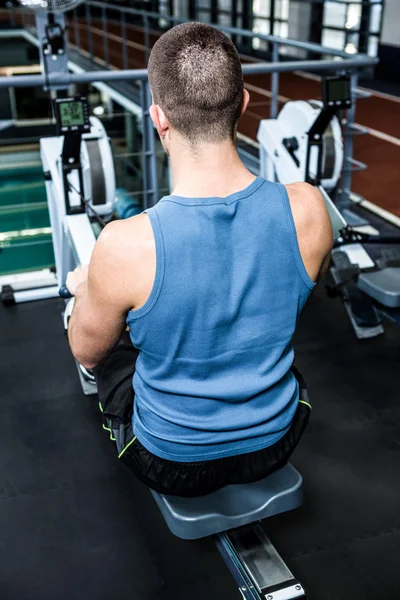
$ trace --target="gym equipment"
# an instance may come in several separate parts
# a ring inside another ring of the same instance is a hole
[[[257,136],[260,146],[261,175],[270,180],[287,184],[299,181],[305,181],[324,188],[328,192],[336,188],[343,165],[343,147],[341,127],[336,115],[340,110],[351,107],[350,79],[344,76],[325,78],[323,86],[324,101],[290,101],[286,103],[276,119],[267,119],[260,122]]]
[[[65,285],[67,274],[77,266],[89,264],[96,239],[92,224],[93,220],[99,222],[102,228],[111,218],[115,201],[115,174],[111,146],[106,132],[101,122],[95,117],[89,117],[87,98],[78,96],[54,99],[54,109],[59,136],[41,139],[40,144],[41,159],[44,171],[56,267],[57,293],[66,300],[71,296]],[[95,394],[97,390],[94,379],[82,366],[76,363],[83,390],[86,395]]]
[[[274,600],[288,600],[306,597],[304,588],[294,577],[269,540],[258,521],[297,508],[302,502],[303,478],[292,465],[288,464],[264,479],[254,483],[228,486],[208,495],[197,498],[185,498],[162,495],[152,490],[153,496],[170,530],[178,537],[185,539],[196,539],[213,535],[218,549],[235,579],[243,598],[255,600],[265,599]]]
[[[341,297],[357,338],[362,339],[374,337],[384,332],[383,319],[387,318],[400,326],[400,250],[393,248],[383,249],[380,254],[380,258],[374,262],[362,244],[400,244],[400,237],[374,236],[349,230],[344,232],[344,236],[338,240],[332,254],[332,265],[330,270],[335,286],[327,286],[328,294],[332,297]]]
[[[65,12],[72,9],[76,7],[80,4],[84,2],[84,0],[45,0],[39,3],[38,0],[18,0],[19,4],[24,7],[32,10],[39,13],[54,13]]]
[[[57,278],[60,287],[64,284],[68,272],[77,266],[89,263],[96,237],[90,222],[95,219],[103,225],[111,218],[115,199],[115,175],[111,149],[108,137],[102,124],[97,118],[88,116],[87,99],[82,97],[71,98],[59,98],[54,101],[58,130],[63,134],[52,138],[43,138],[40,142],[41,158],[45,175],[46,187],[52,232]]]
[[[288,600],[305,597],[304,588],[293,576],[259,525],[254,525],[255,521],[296,508],[302,502],[302,477],[292,466],[288,465],[264,480],[247,485],[229,486],[205,497],[195,499],[173,498],[152,493],[171,530],[180,537],[191,539],[217,534],[217,546],[234,577],[244,598],[272,598],[276,600]],[[56,273],[60,285],[59,294],[66,299],[71,296],[64,283],[68,272],[76,265],[88,263],[95,241],[90,222],[90,214],[107,219],[111,216],[115,194],[115,180],[110,146],[103,127],[97,119],[88,117],[86,99],[77,97],[55,100],[55,108],[60,136],[41,140],[41,155],[45,174],[56,261]],[[84,393],[91,394],[97,392],[94,377],[77,363],[78,371]],[[68,320],[73,304],[72,299],[67,303],[64,320]],[[246,529],[236,529],[246,525]]]
[[[3,289],[3,300],[9,304],[22,301],[53,297],[59,294],[66,299],[70,296],[64,284],[68,272],[78,265],[89,264],[96,238],[90,221],[97,220],[102,228],[111,218],[115,201],[115,173],[110,143],[102,123],[95,117],[90,118],[86,97],[68,97],[64,91],[66,86],[54,84],[51,89],[59,96],[53,97],[53,106],[56,125],[57,137],[40,139],[40,153],[45,178],[56,270],[56,285],[15,292],[10,285]],[[84,0],[49,0],[39,3],[35,0],[21,0],[22,5],[36,12],[36,22],[42,68],[47,80],[45,89],[49,89],[48,73],[67,74],[68,68],[64,17],[61,13],[80,5]],[[82,366],[77,364],[83,390],[85,394],[97,393],[94,379]]]
[[[324,102],[316,101],[290,101],[286,103],[276,119],[268,119],[260,121],[257,136],[260,146],[260,174],[268,180],[288,184],[300,181],[305,181],[319,187],[331,218],[334,238],[340,237],[342,231],[347,227],[347,223],[327,193],[336,187],[340,176],[343,164],[343,147],[341,127],[336,113],[344,108],[348,108],[351,104],[350,82],[348,77],[332,77],[324,79],[323,90]],[[337,90],[340,94],[334,97]]]
[[[292,575],[259,526],[251,525],[254,521],[292,509],[300,505],[302,498],[302,477],[294,468],[288,465],[263,481],[244,486],[230,486],[204,498],[187,501],[153,494],[161,510],[187,539],[218,533],[217,545],[240,587],[243,598],[277,600],[288,600],[305,597],[304,589]],[[64,284],[68,272],[76,265],[89,263],[95,240],[89,217],[104,222],[110,218],[115,198],[115,177],[110,147],[104,128],[96,118],[89,118],[86,98],[56,98],[54,104],[58,136],[40,140],[41,156],[45,176],[56,264],[56,273],[62,297],[68,296]],[[42,55],[65,56],[64,46],[60,41],[63,28],[52,22],[44,29],[47,36]],[[84,390],[92,384],[84,378],[78,364],[78,370]],[[248,525],[249,529],[235,529],[223,532],[227,528],[235,528]],[[66,313],[72,309],[73,301],[67,304]]]
[[[64,299],[68,299],[72,298],[72,295],[69,291],[66,285],[62,285],[59,289],[59,296],[63,298]]]
[[[292,574],[267,537],[259,523],[263,519],[300,507],[303,499],[303,480],[299,472],[289,463],[262,480],[246,484],[229,485],[214,492],[197,498],[186,498],[161,494],[150,490],[171,532],[178,537],[187,540],[192,540],[210,536],[214,536],[217,547],[234,578],[243,597],[250,600],[289,600],[306,597],[304,588]],[[123,454],[127,446],[123,426],[116,422],[108,421],[107,426],[111,439],[115,440],[118,455]]]
[[[334,193],[339,181],[343,165],[343,151],[342,132],[337,113],[351,106],[351,91],[349,77],[340,76],[323,79],[323,101],[288,101],[276,119],[261,120],[257,136],[260,146],[260,173],[268,179],[286,184],[302,181],[318,186],[323,196],[331,218],[335,243],[332,259],[331,272],[335,285],[328,288],[329,296],[341,296],[357,338],[369,338],[383,333],[382,318],[387,317],[400,325],[400,253],[389,260],[373,261],[362,244],[399,244],[400,237],[388,237],[366,233],[363,227],[351,227],[346,223],[347,212],[341,214],[327,192]]]
[[[67,273],[78,265],[89,263],[96,237],[92,225],[92,221],[98,221],[102,228],[111,218],[115,201],[115,176],[112,152],[108,136],[101,122],[95,117],[89,117],[87,100],[84,96],[56,98],[53,103],[58,136],[40,139],[40,153],[44,174],[56,269],[52,287],[40,287],[28,290],[16,291],[10,286],[3,287],[2,298],[7,304],[57,296],[61,285],[65,282]]]
[[[35,13],[37,34],[39,41],[39,52],[42,69],[47,81],[45,89],[50,91],[48,80],[49,73],[68,74],[68,58],[66,45],[65,24],[63,13],[76,7],[85,0],[18,0],[19,5],[23,8]],[[57,297],[58,293],[58,287],[54,275],[49,271],[48,273],[38,272],[35,277],[12,276],[1,289],[1,299],[5,305],[34,300]],[[52,90],[65,90],[67,86],[54,84]]]
[[[67,44],[65,20],[63,13],[75,8],[84,2],[84,0],[18,0],[19,4],[24,8],[26,8],[35,13],[36,29],[39,42],[39,49],[41,66],[47,82],[43,89],[50,90],[48,77],[50,73],[64,74],[68,74],[68,63]],[[65,90],[68,86],[53,83],[51,90]]]

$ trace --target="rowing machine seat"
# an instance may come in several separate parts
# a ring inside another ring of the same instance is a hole
[[[185,498],[159,494],[151,490],[162,514],[171,532],[183,539],[197,539],[252,523],[296,508],[302,503],[302,491],[303,483],[302,476],[292,465],[288,465],[259,481],[247,484],[230,485],[205,496],[194,498]]]
[[[380,270],[361,274],[358,279],[358,288],[384,306],[391,308],[400,308],[400,267],[388,267]]]

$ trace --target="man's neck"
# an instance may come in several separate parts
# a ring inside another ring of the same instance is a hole
[[[173,195],[196,198],[219,197],[225,197],[240,190],[244,189],[254,181],[255,177],[243,164],[238,155],[237,150],[233,142],[229,140],[215,144],[203,144],[198,146],[194,152],[188,145],[180,145],[175,149],[171,147],[170,154],[173,182]]]

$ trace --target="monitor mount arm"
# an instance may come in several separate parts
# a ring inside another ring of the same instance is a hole
[[[306,160],[305,175],[305,181],[315,186],[319,186],[321,182],[323,169],[323,136],[333,116],[335,116],[339,109],[336,107],[324,107],[308,132],[307,131],[308,139]],[[310,173],[310,160],[312,148],[317,148],[318,155],[317,162],[317,171],[315,177],[312,177]]]
[[[60,161],[60,168],[66,214],[73,215],[85,213],[86,209],[86,204],[84,196],[84,192],[83,171],[81,157],[82,135],[90,132],[89,110],[87,100],[85,97],[78,96],[74,97],[62,97],[54,98],[53,105],[58,136],[63,136],[63,142]]]
[[[323,152],[324,148],[323,139],[324,134],[334,116],[341,110],[350,108],[352,104],[351,91],[351,81],[349,76],[338,76],[336,77],[326,77],[323,81],[323,107],[315,121],[307,133],[308,138],[307,149],[305,173],[305,181],[315,186],[319,186],[321,184],[323,169]],[[317,148],[317,171],[314,177],[310,175],[310,160],[312,148]],[[339,87],[342,97],[337,96]]]
[[[81,151],[82,133],[66,133],[64,139],[61,157],[61,164],[63,185],[65,206],[67,215],[71,215],[84,213],[86,211],[83,193],[83,182],[81,158]],[[79,205],[72,205],[70,201],[70,196],[71,192],[79,193],[81,201]],[[69,181],[69,177],[73,172],[77,173],[79,187],[74,189]]]

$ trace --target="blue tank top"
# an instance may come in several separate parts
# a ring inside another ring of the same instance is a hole
[[[298,318],[314,286],[303,265],[286,188],[258,177],[249,187],[225,198],[193,198],[166,196],[147,212],[153,229],[156,248],[156,274],[152,291],[144,306],[128,314],[127,322],[132,342],[140,351],[133,380],[135,395],[133,430],[139,441],[156,456],[175,461],[201,461],[255,451],[272,445],[286,433],[294,416],[299,398],[298,384],[290,369],[294,358],[292,339]]]

